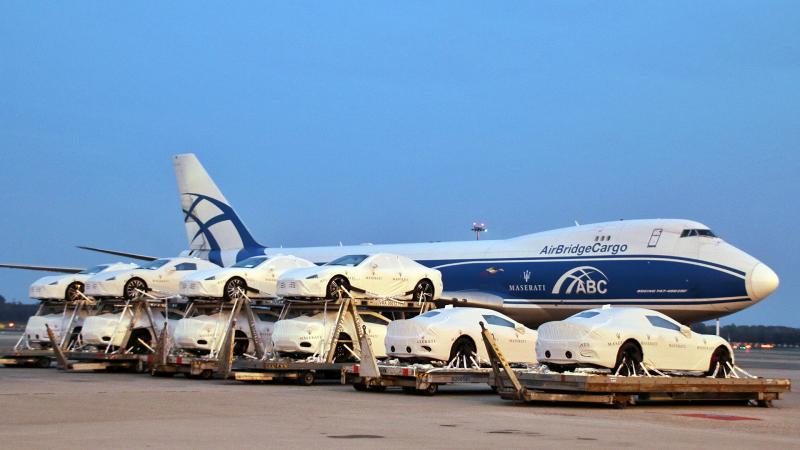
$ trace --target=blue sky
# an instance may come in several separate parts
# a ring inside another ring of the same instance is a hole
[[[484,220],[491,228],[486,238],[502,238],[573,224],[627,218],[680,217],[703,221],[725,239],[771,265],[781,277],[780,289],[765,301],[722,322],[800,325],[796,307],[800,278],[796,275],[800,145],[800,5],[796,2],[514,2],[500,5],[460,2],[235,3],[112,4],[107,2],[53,3],[0,2],[0,186],[1,261],[82,266],[109,261],[109,257],[78,251],[73,245],[97,245],[156,255],[173,255],[187,246],[169,155],[195,151],[261,242],[274,246],[471,239],[471,221]],[[11,299],[24,299],[35,272],[0,271],[0,293]]]

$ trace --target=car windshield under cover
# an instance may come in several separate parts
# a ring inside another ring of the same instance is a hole
[[[156,270],[161,267],[165,265],[169,260],[167,259],[160,259],[152,261],[142,264],[140,267],[141,269]]]
[[[108,267],[108,265],[100,265],[89,268],[88,268],[78,273],[80,274],[89,275],[93,275],[99,273]]]
[[[251,257],[241,261],[233,265],[232,267],[241,268],[246,268],[251,269],[256,267],[269,259],[265,256],[258,256],[256,257]]]
[[[365,260],[369,255],[348,255],[336,259],[326,264],[328,265],[337,266],[349,266],[353,267],[357,266]]]

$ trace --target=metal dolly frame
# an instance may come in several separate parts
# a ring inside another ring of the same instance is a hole
[[[492,365],[492,374],[490,382],[496,384],[498,394],[504,399],[525,402],[578,403],[598,404],[622,408],[643,401],[649,402],[668,401],[733,401],[743,405],[755,402],[758,406],[771,407],[773,400],[781,399],[781,394],[791,390],[791,382],[787,379],[753,378],[720,378],[681,376],[639,376],[585,375],[550,373],[541,373],[511,369],[497,345],[491,332],[481,323],[483,337]]]
[[[22,335],[15,345],[12,352],[0,356],[0,365],[7,367],[30,367],[49,368],[56,359],[56,354],[53,348],[58,347],[65,351],[70,344],[70,338],[74,323],[82,309],[92,304],[92,300],[81,293],[82,299],[73,301],[41,301],[38,309],[34,316],[42,315],[46,307],[50,307],[63,305],[64,309],[63,315],[69,319],[60,338],[51,339],[48,333],[48,338],[51,344],[51,348],[45,349],[34,349],[30,347],[26,332]]]

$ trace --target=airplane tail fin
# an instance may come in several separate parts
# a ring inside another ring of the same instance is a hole
[[[194,154],[180,154],[173,157],[174,165],[190,250],[204,251],[227,250],[264,247],[257,243],[247,228]]]

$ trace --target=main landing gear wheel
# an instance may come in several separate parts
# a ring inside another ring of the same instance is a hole
[[[235,300],[242,296],[242,292],[246,292],[247,288],[247,284],[243,279],[238,277],[234,277],[227,281],[224,288],[224,293],[225,299],[230,300]]]
[[[433,284],[430,280],[424,279],[419,281],[414,289],[412,297],[414,301],[419,303],[432,301],[434,297],[434,288]]]
[[[81,295],[84,291],[84,284],[76,281],[70,284],[67,288],[65,294],[65,300],[70,301],[77,301],[81,299],[83,295]]]
[[[125,299],[129,300],[137,297],[140,295],[140,291],[145,292],[148,290],[147,285],[142,279],[137,278],[133,278],[127,282],[124,287],[124,292],[123,292]]]
[[[709,369],[706,375],[709,376],[714,376],[717,378],[727,378],[730,372],[729,364],[732,364],[730,353],[725,347],[718,347],[711,356]]]
[[[341,276],[334,276],[329,282],[327,286],[326,293],[326,298],[334,300],[338,299],[340,296],[345,297],[350,290],[350,286],[348,281],[345,277]]]
[[[638,344],[634,341],[626,341],[619,349],[616,362],[614,369],[614,373],[623,376],[629,376],[636,375],[640,370],[641,364],[643,360],[643,356],[642,351]]]

